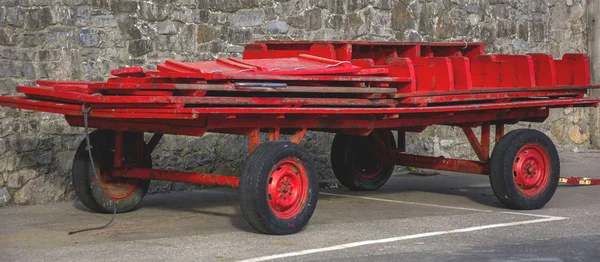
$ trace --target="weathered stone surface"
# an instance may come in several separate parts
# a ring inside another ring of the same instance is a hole
[[[44,44],[47,37],[47,34],[42,32],[33,32],[29,33],[24,33],[22,36],[22,46],[25,47],[35,47]]]
[[[50,174],[46,176],[40,176],[31,180],[20,189],[15,192],[13,201],[17,204],[42,204],[54,202],[63,199],[67,195],[65,189],[69,186],[68,178],[55,175],[57,174]]]
[[[4,188],[0,187],[0,207],[2,207],[9,203],[12,197],[11,196],[6,188]]]
[[[126,15],[122,16],[118,16],[117,19],[117,24],[120,31],[125,37],[125,39],[140,39],[141,37],[141,33],[140,29],[136,26],[137,20],[135,17],[134,17]]]
[[[0,95],[5,95],[12,94],[15,90],[15,84],[11,79],[7,78],[0,78]],[[4,152],[0,152],[0,154],[2,153]]]
[[[392,15],[391,16],[391,25],[392,29],[397,30],[401,32],[414,28],[415,24],[415,19],[412,17],[411,12],[409,7],[410,1],[406,0],[401,0],[397,1],[394,1],[392,10],[391,11]]]
[[[150,41],[145,39],[139,39],[137,40],[133,40],[129,42],[128,51],[131,55],[136,56],[140,56],[148,53],[152,51],[153,49],[152,45]]]
[[[77,34],[77,30],[73,28],[67,27],[53,27],[52,29],[48,30],[47,34],[46,43],[46,47],[50,49],[59,48],[72,48],[76,45],[78,36]]]
[[[582,128],[578,125],[572,125],[568,130],[568,135],[571,141],[576,144],[582,144],[587,141],[590,137],[589,131],[588,133],[587,130],[582,130]],[[584,125],[584,129],[587,129],[587,125]]]
[[[261,10],[241,10],[228,16],[227,21],[229,24],[229,26],[240,27],[256,26],[261,25],[264,21],[265,17],[265,13]]]
[[[225,29],[222,29],[221,39],[230,43],[235,44],[246,44],[252,41],[253,37],[252,31],[248,29],[223,28]]]
[[[68,25],[83,26],[88,26],[90,23],[91,11],[89,8],[81,7],[73,7],[61,9],[60,14],[61,23]]]
[[[268,29],[269,33],[278,34],[284,34],[288,32],[289,30],[289,26],[286,22],[282,21],[271,21],[267,23],[267,31]]]
[[[159,22],[157,25],[157,32],[162,35],[176,35],[178,31],[178,25],[175,23],[171,21],[166,21],[162,22]]]
[[[84,47],[99,47],[97,48],[103,47],[107,40],[106,32],[100,29],[90,28],[84,28],[79,31],[78,41],[79,45],[80,45]]]
[[[302,15],[289,17],[287,21],[290,25],[296,28],[301,29],[312,30],[316,30],[322,27],[322,16],[321,9],[312,9],[310,10],[306,10]]]
[[[197,43],[202,43],[209,42],[213,40],[218,39],[221,35],[221,33],[219,29],[210,26],[204,25],[200,24],[202,25],[198,25],[197,32]]]
[[[122,1],[112,1],[111,8],[112,12],[116,14],[119,13],[129,13],[127,14],[135,13],[137,10],[138,5],[137,1],[130,1],[124,0]]]
[[[25,27],[28,29],[42,29],[54,23],[54,19],[53,14],[50,7],[46,7],[42,8],[28,9],[25,16]]]
[[[16,30],[12,28],[0,28],[0,45],[9,46],[13,46],[17,44],[19,39],[19,36]]]
[[[118,24],[113,15],[96,15],[91,17],[91,20],[90,25],[94,27],[116,27]]]
[[[230,13],[235,12],[241,9],[248,9],[260,6],[258,0],[198,0],[198,9],[206,9],[226,12]]]
[[[344,30],[344,34],[351,38],[354,38],[363,35],[367,34],[368,30],[367,25],[361,16],[355,13],[348,15]]]
[[[7,7],[5,13],[5,19],[7,24],[10,25],[18,27],[23,27],[25,19],[24,18],[25,14],[25,10],[23,8],[19,7]]]
[[[140,18],[145,20],[152,21],[160,21],[166,19],[168,15],[172,12],[170,5],[166,4],[162,4],[150,2],[139,2],[139,14]]]
[[[20,170],[14,173],[9,174],[8,179],[6,182],[6,186],[10,188],[20,188],[26,183],[30,180],[38,176],[39,175],[37,171],[30,169],[23,169],[25,170]]]

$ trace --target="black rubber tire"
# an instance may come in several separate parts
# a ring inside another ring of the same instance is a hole
[[[96,174],[91,165],[88,152],[86,150],[87,145],[85,139],[80,144],[75,154],[72,169],[72,179],[75,192],[78,198],[83,204],[94,212],[103,213],[114,213],[114,203],[116,203],[117,213],[122,213],[136,210],[147,192],[151,180],[138,180],[134,190],[130,195],[116,201],[111,196],[107,194],[102,186],[96,178]],[[93,147],[92,154],[96,168],[103,170],[107,170],[113,166],[114,157],[115,132],[110,130],[95,130],[89,134],[91,146]],[[129,139],[129,133],[124,134],[125,147],[135,146],[133,139]],[[152,163],[150,157],[142,167],[147,168],[152,168]]]
[[[273,141],[264,143],[255,149],[246,160],[239,186],[241,211],[246,220],[253,228],[262,233],[277,235],[283,235],[297,233],[307,225],[315,210],[319,195],[319,186],[318,181],[319,177],[311,155],[306,149],[294,143],[285,141]],[[280,161],[292,158],[303,166],[308,181],[307,183],[308,189],[305,202],[298,213],[294,216],[290,218],[281,218],[272,211],[269,205],[267,197],[267,188],[269,177]]]
[[[375,130],[368,136],[357,136],[341,134],[336,134],[332,143],[331,156],[331,162],[333,171],[335,176],[342,185],[354,191],[370,191],[378,189],[387,182],[394,170],[395,165],[392,164],[378,163],[381,167],[379,174],[372,178],[365,178],[359,174],[355,167],[354,160],[356,152],[360,150],[362,154],[367,153],[368,155],[375,156],[376,152],[365,151],[369,147],[363,146],[367,143],[372,143],[373,136],[378,136],[379,138],[386,139],[384,142],[387,150],[396,149],[397,147],[393,134],[390,130]]]
[[[490,162],[489,178],[492,189],[499,201],[509,208],[520,210],[531,210],[541,208],[547,204],[554,194],[557,188],[560,175],[560,163],[557,150],[550,138],[540,131],[529,129],[518,129],[510,132],[503,136],[494,148]],[[513,168],[518,152],[526,145],[535,145],[542,149],[547,157],[549,168],[549,173],[547,182],[541,192],[531,196],[523,194],[518,188],[513,178],[514,172]]]

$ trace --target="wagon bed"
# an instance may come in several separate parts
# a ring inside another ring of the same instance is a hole
[[[587,57],[582,54],[567,54],[557,60],[546,54],[508,55],[484,55],[485,43],[400,43],[333,41],[265,41],[247,45],[242,58],[222,58],[207,62],[166,61],[150,71],[139,67],[120,68],[112,71],[113,78],[100,82],[38,80],[34,86],[18,86],[18,96],[0,96],[0,106],[62,114],[70,125],[99,128],[78,148],[73,167],[73,179],[77,195],[85,205],[98,212],[125,212],[136,208],[147,189],[150,179],[166,180],[240,188],[242,211],[249,223],[260,232],[278,234],[294,233],[304,227],[317,204],[318,177],[310,154],[297,145],[308,130],[337,133],[332,148],[332,166],[339,181],[351,190],[375,190],[385,183],[396,165],[419,167],[490,175],[490,181],[497,196],[507,207],[519,209],[541,208],[553,195],[559,177],[558,156],[552,142],[542,133],[532,130],[517,130],[504,135],[504,125],[521,121],[542,122],[548,117],[550,108],[598,106],[600,99],[586,97],[588,90],[599,86],[590,84],[590,72]],[[164,134],[201,136],[207,132],[248,135],[250,153],[242,177],[152,169],[150,155]],[[430,125],[448,125],[461,127],[478,157],[478,161],[412,155],[405,152],[405,132],[419,132]],[[495,126],[496,145],[490,158],[490,126]],[[269,132],[269,142],[260,144],[260,132]],[[278,141],[281,134],[292,134],[290,142]],[[472,128],[481,126],[481,139],[477,138]],[[149,141],[144,141],[144,132],[155,133]],[[91,166],[86,150],[93,153]]]

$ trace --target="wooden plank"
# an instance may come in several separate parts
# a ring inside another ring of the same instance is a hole
[[[391,94],[387,97],[394,98],[419,97],[442,96],[464,94],[475,94],[496,93],[519,92],[525,92],[548,91],[562,91],[569,92],[575,90],[581,90],[585,91],[588,89],[600,89],[600,85],[588,85],[584,86],[565,86],[547,87],[525,88],[490,88],[474,87],[470,90],[457,90],[445,92],[414,93],[403,93]]]
[[[270,92],[293,93],[345,93],[354,94],[361,93],[365,94],[382,93],[394,93],[398,90],[394,88],[385,88],[375,87],[371,88],[359,87],[342,87],[320,86],[298,86],[276,87],[235,87],[231,85],[221,85],[199,84],[201,85],[193,84],[174,84],[175,88],[173,89],[182,90],[197,90],[220,91],[243,92]]]

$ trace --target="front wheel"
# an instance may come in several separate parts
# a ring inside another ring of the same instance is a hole
[[[490,163],[489,177],[492,188],[497,198],[506,206],[513,209],[529,210],[541,208],[550,201],[557,188],[560,174],[560,166],[558,153],[552,141],[544,133],[530,129],[520,129],[508,133],[500,139],[493,151]]]
[[[310,153],[305,149],[296,144],[285,141],[275,141],[265,143],[256,148],[246,161],[243,173],[240,179],[240,204],[242,213],[247,221],[253,228],[262,233],[280,235],[296,233],[306,226],[316,207],[318,196],[318,174]]]

